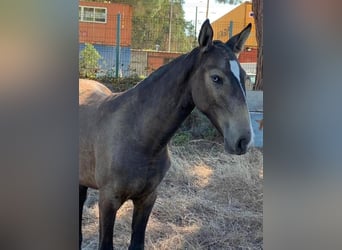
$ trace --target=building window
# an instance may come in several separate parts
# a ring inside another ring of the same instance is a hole
[[[96,8],[95,11],[95,21],[98,22],[104,22],[105,24],[106,20],[106,9],[102,9]]]
[[[88,22],[102,23],[106,23],[107,21],[107,10],[106,8],[94,7],[83,6],[79,6],[79,21]]]

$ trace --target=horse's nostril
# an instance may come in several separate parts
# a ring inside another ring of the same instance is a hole
[[[244,154],[247,150],[247,148],[249,141],[246,137],[241,137],[238,141],[236,145],[236,150],[238,154]]]

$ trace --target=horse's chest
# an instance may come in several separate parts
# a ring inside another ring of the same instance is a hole
[[[142,174],[136,174],[135,178],[132,178],[131,184],[134,186],[134,191],[131,196],[138,196],[148,194],[154,191],[160,183],[161,182],[170,166],[170,162],[167,156],[166,158],[162,160],[158,159],[157,161],[147,162],[141,167],[145,169],[140,173]],[[137,180],[135,183],[134,179]]]
[[[153,188],[155,188],[161,182],[164,177],[166,172],[169,168],[169,164],[162,164],[158,165],[154,165],[153,167],[149,168],[146,181],[146,186],[150,186]]]

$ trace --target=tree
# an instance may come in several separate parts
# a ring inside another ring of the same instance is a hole
[[[253,9],[256,28],[256,37],[258,45],[257,66],[256,83],[254,89],[257,90],[263,90],[263,0],[252,0],[252,9]]]
[[[170,51],[185,52],[191,50],[193,46],[193,33],[194,26],[189,22],[185,21],[183,6],[183,0],[116,0],[107,1],[103,0],[87,0],[89,1],[119,3],[123,3],[130,4],[133,8],[132,48],[139,49],[156,49],[156,45],[159,45],[159,49],[165,51],[169,50],[169,35],[171,32]]]
[[[134,6],[132,46],[133,48],[144,49],[155,49],[157,44],[160,50],[166,51],[170,49],[172,51],[184,52],[192,49],[193,33],[190,29],[193,29],[191,22],[185,21],[183,8],[182,5],[182,1],[170,0],[142,0]],[[170,37],[172,41],[169,41]]]
[[[258,45],[257,65],[256,74],[256,82],[254,88],[256,90],[263,90],[263,0],[252,0],[252,9],[254,13],[254,17],[256,29],[256,37]],[[216,0],[216,2],[222,3],[237,4],[243,2],[240,0]]]

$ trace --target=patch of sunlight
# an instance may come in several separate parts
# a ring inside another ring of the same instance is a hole
[[[192,172],[196,179],[195,181],[195,185],[199,187],[203,188],[209,185],[213,172],[213,170],[208,166],[204,164],[199,164],[201,165],[197,165],[193,166],[192,171]]]

